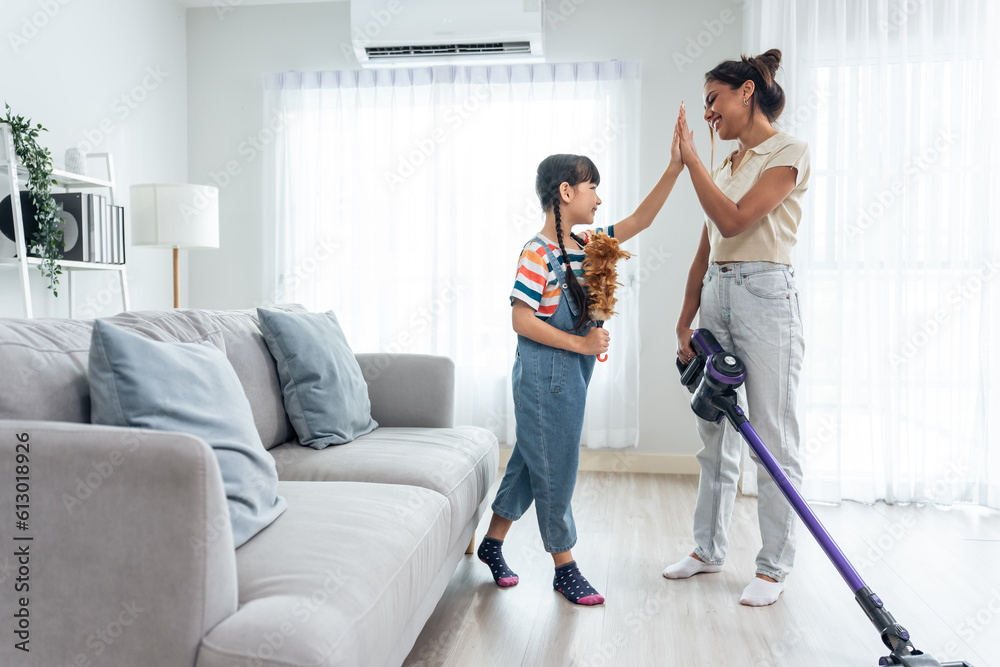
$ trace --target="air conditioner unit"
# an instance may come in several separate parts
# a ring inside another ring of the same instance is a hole
[[[364,67],[387,66],[408,66],[450,63],[491,63],[515,60],[527,62],[543,60],[543,30],[544,0],[350,0],[352,44],[356,58]]]

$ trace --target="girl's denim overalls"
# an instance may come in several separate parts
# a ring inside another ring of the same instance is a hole
[[[512,374],[516,427],[516,442],[492,508],[495,513],[510,520],[518,520],[535,501],[539,527],[545,551],[557,554],[569,550],[576,544],[576,531],[571,505],[579,461],[579,452],[587,390],[595,363],[595,356],[580,354],[540,344],[520,335]],[[579,312],[570,292],[564,269],[543,239],[539,239],[562,287],[557,310],[546,320],[548,324],[575,335],[585,336],[593,323],[573,331]]]

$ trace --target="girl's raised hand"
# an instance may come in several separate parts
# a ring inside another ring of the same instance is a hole
[[[672,139],[670,151],[671,156],[670,165],[679,169],[683,169],[684,165],[683,159],[680,147],[680,137],[675,128]]]

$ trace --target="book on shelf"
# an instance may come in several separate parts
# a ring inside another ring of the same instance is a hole
[[[64,246],[61,258],[68,261],[121,265],[125,263],[125,222],[124,207],[111,204],[107,196],[88,193],[55,193],[51,195],[58,205]],[[0,247],[4,256],[15,257],[16,253],[12,199],[8,196],[0,202]],[[29,193],[23,190],[20,194],[24,239],[30,257],[38,257],[32,250],[32,241],[37,231],[37,225],[35,221],[36,209]]]
[[[119,264],[125,264],[126,242],[125,213],[123,206],[116,206],[117,215],[118,241],[119,250],[118,261]]]
[[[110,204],[109,209],[111,220],[111,229],[112,263],[116,264],[120,264],[120,249],[119,244],[120,230],[118,226],[118,207]]]
[[[100,262],[106,264],[110,264],[110,257],[108,241],[109,231],[109,225],[107,217],[107,198],[103,195],[92,195],[98,198],[98,209],[100,225],[100,231],[99,236],[101,243],[100,258]]]
[[[51,195],[58,208],[59,227],[63,233],[63,260],[84,262],[90,261],[89,245],[90,237],[87,195],[82,193],[56,193]],[[30,193],[21,190],[20,199],[24,238],[29,257],[39,257],[32,247],[34,238],[37,232],[36,209]],[[8,195],[0,204],[0,232],[10,243],[15,241],[13,212],[11,199]],[[10,255],[16,257],[16,246]]]
[[[87,195],[88,224],[89,234],[88,240],[89,261],[94,262],[99,262],[97,252],[99,245],[97,241],[99,230],[99,225],[97,221],[97,200],[91,195]]]

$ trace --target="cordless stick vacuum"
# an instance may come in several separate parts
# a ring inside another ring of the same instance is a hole
[[[745,440],[848,585],[868,617],[880,633],[882,641],[891,651],[890,655],[879,659],[879,665],[893,665],[909,667],[972,667],[967,661],[942,663],[915,648],[906,629],[896,622],[878,597],[864,582],[796,488],[792,484],[756,432],[737,402],[737,389],[746,379],[745,366],[737,356],[724,350],[710,331],[698,328],[693,334],[691,344],[697,356],[686,365],[677,360],[682,382],[692,394],[691,406],[697,417],[717,423],[726,418]]]

